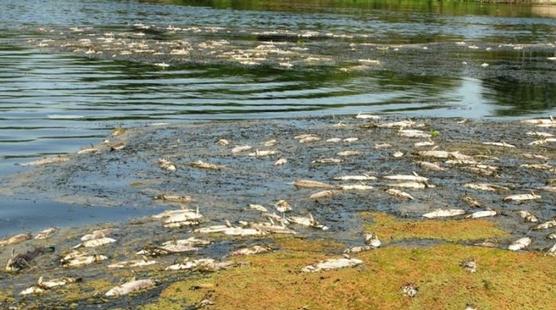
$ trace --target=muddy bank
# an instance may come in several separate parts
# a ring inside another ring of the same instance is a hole
[[[468,121],[460,119],[409,119],[393,117],[350,116],[283,120],[213,122],[179,125],[164,125],[116,131],[102,143],[68,157],[50,158],[28,164],[34,168],[2,181],[2,194],[11,196],[34,195],[40,198],[107,208],[164,206],[169,209],[190,208],[192,214],[202,214],[200,221],[179,221],[177,229],[160,219],[141,218],[125,224],[111,225],[118,230],[108,234],[116,242],[85,250],[87,254],[104,255],[107,259],[79,268],[63,268],[58,258],[80,242],[80,236],[98,227],[65,230],[46,240],[25,241],[2,248],[1,261],[6,262],[13,252],[22,253],[40,245],[55,245],[55,252],[42,255],[19,273],[3,273],[2,286],[8,303],[31,305],[38,302],[59,305],[60,298],[82,309],[99,302],[101,307],[132,305],[148,302],[167,302],[157,296],[171,283],[205,278],[205,272],[167,272],[165,268],[188,257],[226,260],[232,251],[255,244],[268,246],[277,254],[264,254],[267,259],[284,261],[282,255],[288,256],[289,240],[309,239],[308,245],[325,239],[337,246],[312,252],[296,254],[306,257],[290,266],[340,254],[347,248],[364,245],[363,233],[376,232],[383,246],[363,256],[364,266],[383,252],[419,248],[435,262],[439,253],[469,252],[471,256],[506,255],[509,260],[508,270],[524,263],[522,253],[508,252],[507,247],[519,238],[530,238],[531,243],[523,249],[534,263],[543,266],[554,259],[543,255],[555,242],[547,237],[555,231],[549,221],[556,215],[555,168],[554,122],[546,119],[542,127],[522,122]],[[129,267],[108,272],[107,265],[123,260],[140,259],[138,251],[173,240],[183,240],[192,236],[212,241],[195,251],[158,256],[156,264],[131,272]],[[71,276],[83,278],[82,283],[69,285],[67,290],[48,292],[23,298],[16,295],[46,273],[53,276]],[[115,298],[102,297],[111,287],[131,279],[134,274],[136,278],[155,278],[158,282],[156,288],[131,297]],[[242,237],[208,234],[194,230],[207,227],[216,230],[255,235]],[[219,292],[211,301],[220,307],[230,292]],[[242,259],[232,259],[242,267],[231,272],[254,272]],[[439,216],[438,209],[455,213],[437,219],[423,218]],[[523,219],[519,211],[528,211],[538,219]],[[503,268],[488,281],[498,281],[504,272]],[[291,237],[277,237],[276,232],[296,233]],[[218,270],[214,286],[227,280],[218,276]],[[294,217],[304,217],[310,227],[298,224],[305,222]],[[286,201],[292,210],[283,214],[286,205],[281,200]],[[483,218],[467,218],[480,211]],[[446,241],[456,248],[441,247]],[[452,277],[450,266],[445,276]],[[384,265],[375,262],[378,271]]]

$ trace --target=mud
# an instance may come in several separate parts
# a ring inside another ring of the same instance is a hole
[[[15,197],[32,195],[40,199],[77,203],[98,207],[177,208],[184,206],[197,208],[204,217],[200,226],[221,225],[227,220],[236,227],[240,221],[260,222],[265,220],[259,211],[250,209],[248,204],[261,204],[273,213],[276,201],[284,199],[293,207],[290,215],[313,215],[316,221],[330,228],[326,231],[290,224],[300,238],[332,240],[342,247],[330,253],[339,255],[346,247],[363,244],[363,234],[369,221],[361,212],[382,212],[404,218],[404,222],[383,230],[392,234],[392,246],[425,247],[436,244],[440,238],[445,242],[470,245],[495,237],[497,247],[504,249],[512,242],[526,235],[534,240],[527,251],[540,252],[554,244],[545,237],[555,229],[531,230],[533,223],[524,223],[517,211],[528,210],[545,222],[556,216],[556,193],[539,189],[556,177],[554,168],[542,170],[519,167],[523,164],[556,164],[556,148],[554,144],[531,146],[534,137],[526,135],[526,131],[537,130],[555,133],[553,128],[538,128],[518,122],[472,121],[463,122],[459,119],[412,119],[419,125],[418,129],[430,134],[437,150],[458,151],[484,164],[498,167],[494,175],[486,175],[467,169],[462,165],[449,165],[438,159],[423,158],[416,153],[433,147],[414,148],[414,143],[427,140],[399,136],[397,128],[381,128],[376,125],[407,119],[389,116],[379,120],[364,120],[350,117],[302,118],[285,120],[235,121],[154,126],[127,130],[123,135],[111,136],[97,146],[99,153],[74,154],[66,161],[36,167],[2,181],[2,194]],[[193,272],[174,273],[162,271],[167,266],[189,256],[222,259],[234,250],[251,245],[267,245],[279,249],[274,236],[245,237],[237,238],[193,233],[193,228],[165,229],[159,220],[140,218],[127,223],[110,224],[120,229],[112,235],[116,243],[88,250],[90,253],[108,255],[108,260],[76,269],[67,269],[60,266],[57,257],[80,242],[80,237],[98,227],[89,226],[77,229],[63,229],[47,240],[33,240],[2,248],[0,262],[6,262],[14,249],[17,255],[38,246],[55,246],[56,253],[38,257],[27,270],[16,274],[1,273],[1,289],[16,298],[9,303],[30,306],[38,303],[59,306],[69,302],[82,309],[100,303],[103,307],[135,305],[156,299],[160,291],[173,282],[200,274]],[[193,237],[208,238],[213,242],[196,253],[156,257],[157,264],[132,272],[128,269],[107,269],[107,265],[118,261],[141,258],[133,254],[147,245],[157,245],[169,240]],[[470,207],[462,198],[467,195],[474,197],[486,208],[491,208],[502,215],[476,220],[459,218],[433,221],[422,227],[434,227],[435,231],[420,233],[402,231],[412,220],[420,221],[423,214],[439,208],[458,208],[470,213],[479,209]],[[341,191],[329,198],[316,200],[308,198],[319,189],[294,188],[294,180],[307,179],[335,185],[356,183],[336,181],[337,176],[362,174],[378,177],[363,183],[375,188],[363,191]],[[68,276],[84,278],[82,283],[70,284],[66,290],[48,292],[42,296],[21,298],[18,293],[36,282],[41,274],[52,278]],[[429,187],[422,189],[401,188],[415,200],[401,200],[384,192],[393,182],[381,177],[388,175],[414,173],[428,178]],[[134,276],[138,279],[151,277],[162,283],[155,289],[129,297],[108,300],[101,296],[111,287],[130,280]],[[482,224],[461,238],[442,222],[451,220]],[[190,195],[193,201],[185,206],[152,199],[162,193]],[[508,192],[491,192],[468,189],[462,185],[472,183],[493,183],[508,188]],[[541,195],[541,199],[516,203],[502,200],[508,195],[531,192]],[[427,170],[418,165],[421,160],[438,161],[446,169],[442,171]],[[224,167],[219,170],[200,169],[189,165],[199,160]],[[160,169],[158,161],[161,157],[177,166],[176,172]],[[313,134],[321,140],[301,144],[294,136]],[[343,162],[331,164],[314,164],[315,159],[338,157]],[[247,155],[256,150],[276,150],[274,155],[257,157]],[[239,145],[251,145],[253,150],[232,154],[231,149]],[[515,148],[481,144],[482,142],[510,142]],[[358,137],[358,141],[331,143],[328,139]],[[359,155],[343,157],[336,155],[345,150],[358,151]],[[530,159],[527,153],[545,156],[548,160]],[[280,158],[287,158],[286,165],[273,165]],[[264,146],[265,141],[277,140],[275,147]],[[124,143],[124,148],[115,151],[111,145]],[[375,145],[385,143],[393,146],[376,149]],[[217,143],[222,138],[231,143],[224,146]],[[105,283],[95,290],[91,283]],[[404,153],[402,157],[392,156],[397,151]],[[437,231],[441,237],[429,236]]]

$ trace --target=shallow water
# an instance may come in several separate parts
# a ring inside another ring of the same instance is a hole
[[[519,5],[493,5],[469,3],[453,3],[370,1],[122,1],[95,0],[91,1],[50,0],[11,1],[0,0],[0,173],[0,177],[23,169],[15,164],[47,154],[71,153],[86,145],[98,143],[114,127],[142,126],[148,124],[208,119],[288,118],[298,116],[337,115],[366,111],[426,116],[500,117],[543,116],[556,112],[556,62],[548,59],[555,56],[556,24],[554,7]],[[231,44],[218,52],[242,52],[262,44],[275,44],[281,48],[298,51],[291,68],[276,65],[282,60],[271,54],[263,65],[242,65],[230,58],[214,57],[205,50],[193,48],[192,57],[171,57],[136,54],[124,57],[107,52],[99,55],[62,47],[62,43],[74,43],[87,38],[96,38],[108,32],[139,42],[143,40],[154,47],[186,40],[194,47],[205,42],[225,40]],[[358,66],[360,59],[380,59],[381,66]],[[167,60],[172,66],[163,69],[152,64]],[[189,30],[169,31],[170,26]],[[88,29],[84,32],[70,30],[75,27]],[[152,28],[143,31],[137,24]],[[314,56],[315,61],[304,61]],[[455,44],[464,41],[465,46]]]

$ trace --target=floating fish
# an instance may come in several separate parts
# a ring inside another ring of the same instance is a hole
[[[31,239],[32,237],[32,235],[28,233],[24,233],[22,234],[18,234],[2,240],[0,240],[0,246],[4,246],[8,245],[17,244]]]
[[[309,198],[314,200],[330,198],[334,196],[340,192],[336,190],[324,190],[326,191],[322,191],[312,194]]]
[[[400,136],[414,138],[430,138],[432,137],[430,133],[427,133],[421,130],[417,130],[413,129],[410,130],[408,129],[404,130],[400,130],[398,133]]]
[[[465,214],[465,211],[461,209],[437,209],[433,211],[422,215],[424,216],[423,217],[427,218],[431,218],[450,217],[457,216]]]
[[[277,160],[274,164],[274,166],[278,166],[283,165],[287,163],[287,159],[285,158],[281,158]]]
[[[104,229],[96,230],[89,234],[87,234],[81,237],[81,241],[85,241],[102,238],[106,237],[116,231],[117,231],[117,229],[107,228],[108,229]]]
[[[332,258],[320,262],[315,264],[306,266],[301,269],[302,272],[315,272],[331,270],[350,267],[354,267],[362,264],[364,262],[358,259],[352,258]]]
[[[164,159],[159,159],[158,162],[161,169],[171,172],[175,172],[177,169],[177,167],[171,161]]]
[[[274,206],[278,212],[284,213],[292,210],[292,208],[290,204],[285,200],[280,200],[276,202]]]
[[[470,196],[466,196],[468,195],[464,196],[463,195],[462,199],[467,205],[473,208],[479,208],[482,206],[480,202],[476,199]]]
[[[234,155],[235,154],[247,151],[252,149],[252,147],[248,145],[244,145],[242,146],[238,146],[234,147],[231,151]]]
[[[221,146],[226,146],[230,144],[229,140],[225,139],[220,139],[215,143]]]
[[[374,147],[376,149],[383,149],[392,147],[392,145],[387,143],[383,143],[379,144],[375,144]]]
[[[276,145],[279,142],[275,139],[270,139],[272,140],[265,141],[263,144],[264,146],[269,147]]]
[[[160,194],[153,197],[155,198],[153,199],[168,202],[183,204],[187,204],[191,202],[192,201],[192,197],[187,195],[180,195],[164,194]]]
[[[277,152],[273,150],[256,150],[255,152],[247,154],[249,155],[247,156],[254,157],[262,157],[266,156],[275,155]]]
[[[306,226],[319,229],[324,230],[324,231],[329,229],[328,227],[321,224],[317,222],[311,214],[310,213],[308,217],[296,216],[292,216],[287,218],[288,221],[295,224]]]
[[[338,156],[346,157],[351,156],[357,156],[361,154],[361,152],[352,150],[345,150],[347,151],[342,151],[337,153]]]
[[[368,119],[377,120],[381,118],[380,116],[368,114],[364,114],[360,113],[355,116],[356,119]]]
[[[78,155],[86,154],[97,153],[99,150],[97,148],[91,147],[90,148],[86,148],[82,149],[77,152]]]
[[[213,259],[208,258],[204,258],[191,261],[189,259],[185,259],[183,263],[175,264],[167,267],[165,270],[170,270],[174,271],[183,270],[193,270],[193,269],[201,271],[209,271],[211,272],[227,268],[233,265],[233,262],[229,261],[221,262],[217,262]]]
[[[425,141],[423,142],[418,142],[414,143],[414,147],[419,148],[417,147],[421,147],[434,146],[435,144],[435,143],[431,141]]]
[[[400,183],[389,184],[389,186],[405,188],[422,189],[429,187],[426,184],[418,182],[398,182]]]
[[[346,185],[341,185],[341,189],[345,191],[352,191],[350,190],[362,191],[371,190],[375,188],[372,186],[365,185],[361,184],[348,184]]]
[[[102,238],[99,238],[85,241],[75,246],[74,248],[85,247],[91,248],[100,246],[116,242],[116,240],[112,238],[106,237]]]
[[[382,177],[385,179],[399,181],[421,182],[426,182],[429,180],[428,178],[416,175],[391,175],[387,176]]]
[[[414,200],[414,197],[407,193],[399,190],[390,188],[391,189],[387,189],[386,192],[387,193],[393,196],[398,198]]]
[[[540,199],[543,198],[539,195],[537,195],[533,193],[529,194],[519,194],[506,196],[503,200],[507,202],[512,201],[524,201]]]
[[[265,232],[257,229],[251,228],[234,227],[230,227],[225,225],[216,225],[212,226],[196,229],[195,232],[202,233],[222,233],[226,235],[237,236],[256,236],[265,235]]]
[[[482,142],[483,145],[489,145],[503,147],[512,148],[516,148],[516,146],[514,145],[503,142]]]
[[[250,204],[247,206],[251,209],[256,210],[262,212],[268,212],[268,210],[263,206],[259,204]]]
[[[556,244],[554,244],[551,248],[550,247],[546,253],[546,255],[551,256],[556,256]]]
[[[350,143],[351,143],[355,142],[359,140],[359,138],[355,137],[349,137],[351,138],[347,138],[343,139],[343,142]]]
[[[226,167],[222,165],[212,164],[199,160],[189,164],[191,167],[196,168],[210,170],[220,170]]]
[[[494,192],[497,191],[509,191],[509,189],[505,187],[487,183],[468,183],[464,185],[464,187],[477,190]]]
[[[341,163],[342,161],[342,159],[334,158],[323,158],[321,159],[317,159],[312,161],[312,164],[332,164]]]
[[[142,259],[138,260],[135,260],[123,261],[111,264],[106,267],[110,268],[128,268],[143,267],[153,265],[157,263],[155,260],[151,260]]]
[[[527,222],[535,223],[539,221],[537,217],[528,211],[521,210],[523,211],[519,211],[518,213],[522,219],[523,219]]]
[[[87,265],[105,260],[107,259],[107,257],[103,255],[99,255],[95,254],[91,255],[88,255],[84,253],[79,253],[71,256],[67,256],[62,259],[62,265],[65,267],[77,267]]]
[[[21,163],[20,166],[39,166],[57,163],[60,163],[65,162],[69,160],[69,158],[70,157],[58,155],[60,156],[55,156],[47,157],[37,160],[25,163]]]
[[[48,228],[41,231],[34,236],[33,239],[40,240],[46,239],[50,237],[50,236],[58,231],[58,228],[52,227],[50,228]]]
[[[527,247],[531,244],[532,240],[528,237],[524,237],[517,240],[510,245],[508,247],[509,250],[513,251],[517,251],[523,249]]]
[[[367,181],[376,180],[377,178],[373,176],[365,175],[347,175],[343,176],[334,177],[333,180],[346,181]]]
[[[113,288],[106,292],[105,296],[110,297],[115,297],[125,295],[139,291],[151,289],[155,287],[156,285],[155,281],[151,279],[144,279],[140,280],[133,280],[125,283],[119,286]]]
[[[479,218],[495,216],[497,213],[496,211],[490,210],[487,210],[483,211],[479,211],[475,212],[465,217],[468,218]]]
[[[399,152],[395,152],[393,155],[394,158],[398,158],[403,157],[404,153],[397,151]]]
[[[299,179],[301,180],[297,180],[293,183],[296,188],[304,188],[325,189],[334,189],[339,188],[336,186],[328,184],[318,181],[303,179]]]
[[[539,224],[532,229],[536,230],[549,229],[549,228],[556,227],[556,220],[552,220]]]

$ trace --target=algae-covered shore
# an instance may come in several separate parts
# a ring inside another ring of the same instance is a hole
[[[508,121],[421,118],[411,119],[393,116],[361,116],[213,122],[118,129],[104,141],[70,156],[52,157],[28,163],[29,169],[2,181],[1,196],[25,197],[85,205],[95,208],[163,208],[171,211],[160,216],[138,218],[128,222],[59,229],[38,240],[37,232],[2,241],[0,260],[4,265],[14,255],[55,247],[25,260],[16,270],[0,274],[1,307],[26,308],[130,308],[161,309],[207,308],[218,309],[374,309],[405,308],[550,309],[556,301],[555,241],[556,159],[554,120]],[[153,279],[139,290],[120,296],[106,296],[109,289],[135,279]],[[339,259],[357,264],[343,268],[318,271],[320,261]],[[43,281],[71,278],[59,286],[46,288]],[[113,266],[132,259],[139,266]],[[248,255],[241,249],[261,249],[259,254]],[[40,290],[20,295],[32,286]],[[83,256],[92,260],[81,264]],[[94,236],[81,238],[96,230]]]

